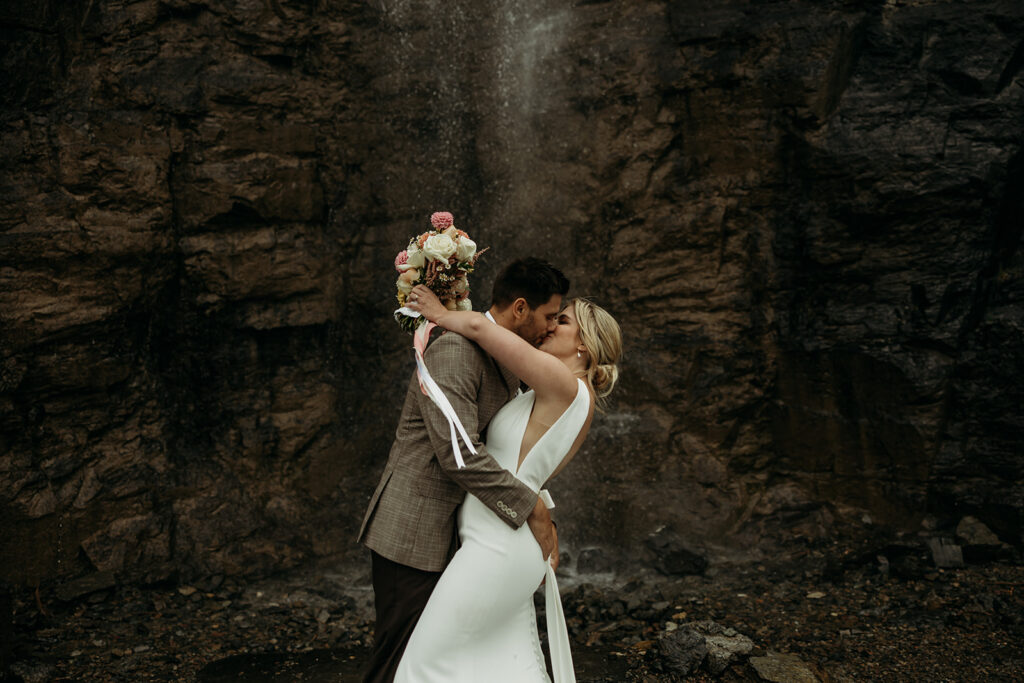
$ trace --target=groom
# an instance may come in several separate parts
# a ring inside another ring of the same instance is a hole
[[[410,382],[396,434],[382,477],[372,497],[358,539],[371,550],[376,619],[373,653],[364,677],[364,683],[392,682],[407,641],[438,579],[457,548],[455,516],[466,492],[472,493],[513,529],[527,522],[546,558],[556,545],[549,513],[535,492],[502,467],[489,454],[480,436],[496,412],[519,392],[519,380],[474,343],[456,334],[434,334],[423,358],[430,373],[450,401],[478,452],[474,455],[463,448],[464,469],[457,468],[453,457],[449,426],[443,414],[420,389],[415,373]],[[490,318],[536,346],[555,328],[555,321],[570,283],[559,270],[539,259],[529,258],[510,263],[494,282]]]

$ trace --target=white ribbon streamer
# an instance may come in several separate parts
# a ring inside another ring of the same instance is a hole
[[[398,321],[400,316],[404,316],[414,318],[419,318],[422,314],[407,307],[403,306],[395,310],[393,313],[394,318]]]
[[[545,593],[545,606],[547,630],[553,677],[554,683],[576,683],[570,649],[568,633],[555,576],[555,571],[549,561],[546,570]]]
[[[431,376],[423,359],[423,355],[430,332],[435,324],[429,323],[419,327],[414,334],[414,347],[420,386],[423,393],[431,399],[443,414],[449,425],[454,459],[459,469],[465,468],[465,463],[460,450],[458,440],[460,435],[468,450],[473,454],[478,454],[459,417],[439,386]],[[414,311],[409,312],[419,316]],[[396,315],[403,310],[399,309]]]
[[[549,558],[546,566],[545,595],[545,607],[547,630],[553,677],[553,683],[575,683],[576,679],[573,667],[568,633],[554,569]],[[546,489],[542,489],[538,495],[548,509],[554,508],[555,504],[550,494]]]
[[[477,453],[457,414],[445,395],[430,375],[419,350],[416,349],[416,360],[421,387],[426,395],[435,403],[445,417],[449,424],[454,457],[457,465],[460,469],[465,467],[465,463],[459,449],[457,431],[468,449],[473,455]]]

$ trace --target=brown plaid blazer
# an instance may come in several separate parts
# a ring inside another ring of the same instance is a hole
[[[415,371],[410,381],[395,438],[384,471],[367,509],[358,541],[390,560],[425,571],[442,571],[456,548],[456,509],[469,491],[514,529],[522,525],[536,504],[538,494],[493,460],[479,437],[497,411],[517,393],[519,380],[472,342],[457,334],[445,333],[433,340],[424,353],[424,362],[460,418],[478,453],[473,456],[459,441],[466,467],[458,470],[453,454],[448,423],[439,409],[420,390]]]

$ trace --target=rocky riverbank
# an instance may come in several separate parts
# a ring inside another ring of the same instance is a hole
[[[984,681],[1020,679],[1024,674],[1024,569],[1015,550],[1004,547],[959,567],[936,567],[944,561],[922,536],[866,536],[855,542],[796,544],[776,564],[712,565],[703,573],[669,578],[652,570],[614,579],[611,575],[563,576],[562,591],[580,681],[769,680],[843,681],[874,680]],[[75,596],[67,587],[14,594],[15,645],[9,680],[54,681],[355,681],[372,633],[371,595],[366,572],[338,573],[323,567],[308,567],[256,583],[213,577],[189,585],[107,586]]]

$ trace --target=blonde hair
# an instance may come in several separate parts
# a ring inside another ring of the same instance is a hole
[[[584,298],[576,298],[572,301],[579,329],[579,336],[589,355],[587,378],[594,390],[600,406],[604,403],[601,399],[606,398],[611,392],[618,378],[618,369],[617,364],[622,355],[622,337],[619,325],[609,313],[599,306]]]

